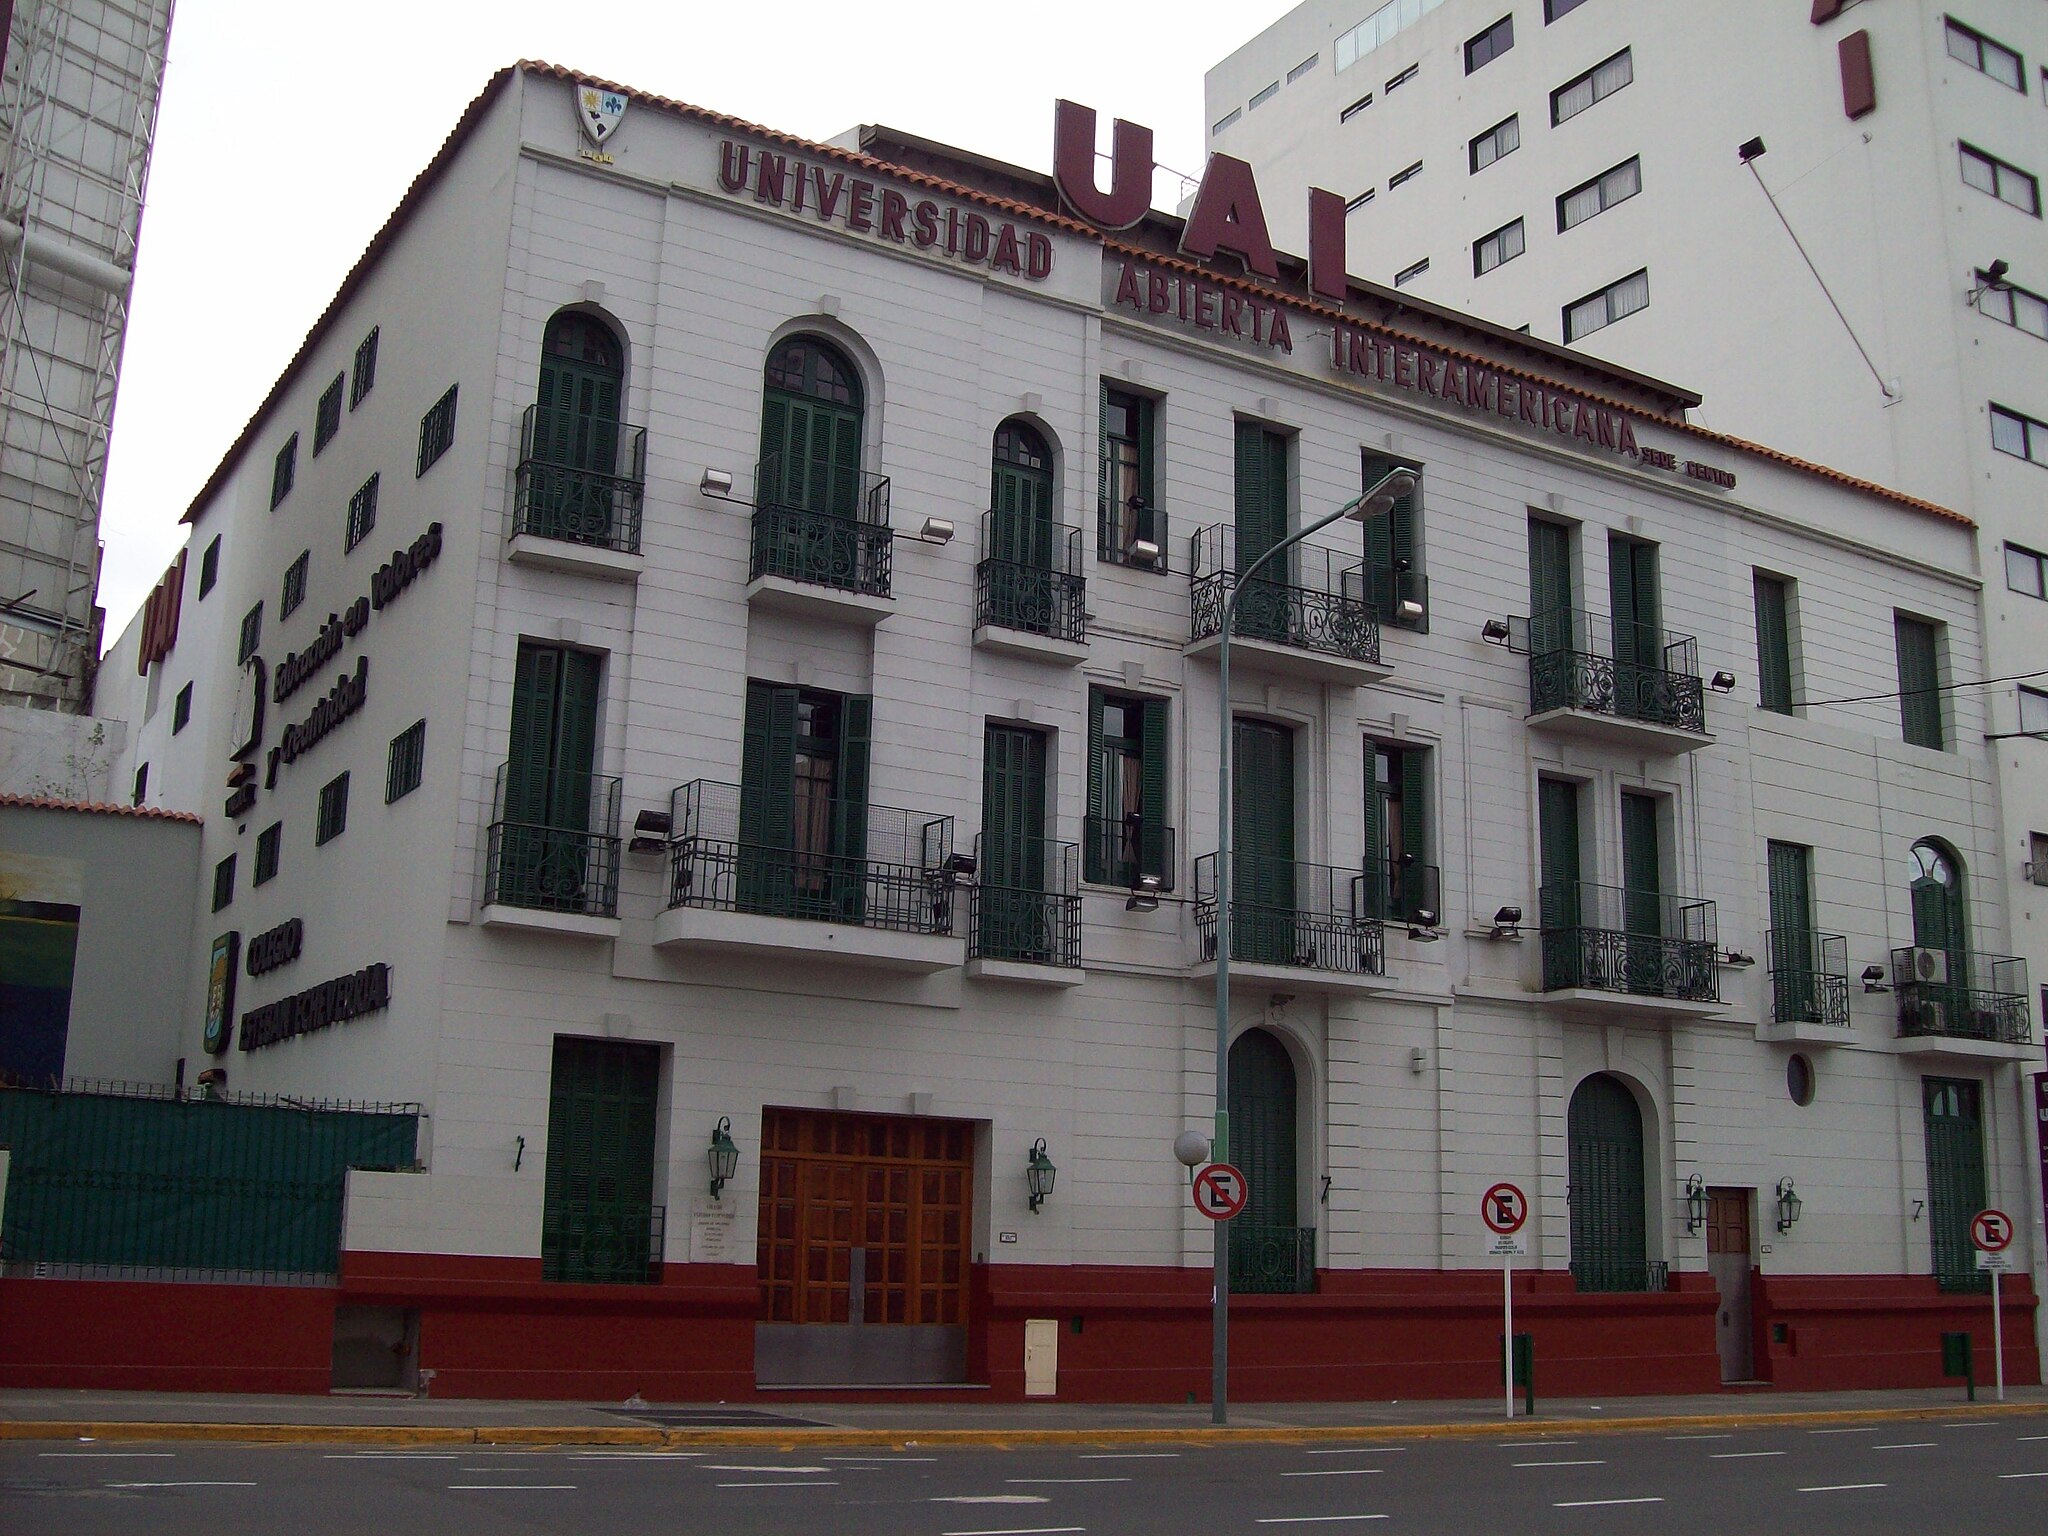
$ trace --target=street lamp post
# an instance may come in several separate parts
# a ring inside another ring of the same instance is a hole
[[[1358,497],[1274,544],[1237,575],[1223,611],[1219,648],[1219,740],[1216,953],[1216,1042],[1213,1159],[1226,1163],[1230,1157],[1227,1103],[1230,1008],[1232,869],[1233,726],[1230,697],[1230,649],[1237,602],[1258,569],[1312,535],[1347,517],[1362,523],[1390,512],[1394,501],[1413,490],[1418,478],[1412,469],[1396,467]],[[1214,1224],[1212,1316],[1212,1423],[1227,1424],[1229,1261],[1228,1221]]]

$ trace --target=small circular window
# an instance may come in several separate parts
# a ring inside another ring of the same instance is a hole
[[[1815,1092],[1815,1076],[1813,1067],[1807,1055],[1795,1053],[1788,1059],[1786,1073],[1788,1093],[1795,1104],[1803,1107],[1812,1104]]]

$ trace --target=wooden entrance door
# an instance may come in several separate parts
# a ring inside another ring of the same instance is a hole
[[[1751,1300],[1752,1254],[1751,1212],[1753,1192],[1747,1189],[1709,1188],[1708,1195],[1707,1240],[1709,1269],[1717,1284],[1721,1303],[1717,1315],[1717,1342],[1724,1381],[1748,1381],[1754,1377]]]

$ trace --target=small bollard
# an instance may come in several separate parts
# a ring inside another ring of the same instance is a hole
[[[1950,1378],[1961,1377],[1965,1379],[1968,1401],[1975,1402],[1972,1336],[1966,1331],[1942,1332],[1941,1341],[1943,1376]]]

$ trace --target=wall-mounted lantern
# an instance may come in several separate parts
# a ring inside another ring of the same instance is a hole
[[[1696,1235],[1705,1223],[1707,1211],[1707,1198],[1701,1175],[1696,1172],[1689,1176],[1685,1189],[1687,1233]]]
[[[1035,1213],[1053,1190],[1057,1169],[1046,1153],[1046,1141],[1041,1137],[1033,1144],[1028,1159],[1026,1173],[1029,1209]]]
[[[1777,1230],[1781,1233],[1788,1233],[1798,1220],[1802,1209],[1802,1202],[1795,1191],[1792,1178],[1787,1176],[1780,1179],[1776,1187],[1777,1211]]]
[[[707,1162],[710,1178],[710,1193],[715,1198],[719,1197],[723,1185],[734,1177],[739,1159],[739,1149],[729,1134],[730,1126],[729,1117],[721,1117],[712,1133],[707,1153]]]

